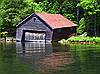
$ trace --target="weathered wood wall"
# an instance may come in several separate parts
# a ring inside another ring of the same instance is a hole
[[[68,38],[69,36],[70,35],[74,33],[76,33],[76,27],[70,27],[66,28],[54,29],[53,34],[53,40],[59,40],[64,38]]]
[[[45,31],[46,33],[46,40],[52,40],[52,32],[42,21],[41,23],[41,19],[40,21],[37,16],[32,15],[29,19],[28,17],[28,20],[24,23],[22,23],[22,26],[21,24],[18,28],[17,26],[16,36],[16,40],[21,41],[22,39],[23,34],[23,30],[27,30],[38,31]]]

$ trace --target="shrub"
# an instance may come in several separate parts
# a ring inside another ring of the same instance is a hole
[[[60,41],[59,42],[59,43],[64,44],[70,42],[95,42],[100,43],[100,37],[92,37],[86,36],[88,37],[78,36],[73,36],[67,39],[68,40],[63,39]]]
[[[83,18],[81,18],[80,22],[79,20],[79,25],[77,29],[77,33],[80,34],[82,34],[85,30],[85,26],[86,28],[85,23],[85,19]]]
[[[4,31],[6,32],[2,32],[0,33],[0,37],[6,38],[8,33],[9,32]]]

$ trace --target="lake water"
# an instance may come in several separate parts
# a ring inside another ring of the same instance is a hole
[[[0,74],[100,74],[100,45],[87,45],[75,44],[65,45],[61,45],[57,43],[49,44],[45,44],[41,42],[42,43],[35,42],[37,43],[31,42],[22,43],[18,42],[17,43],[13,42],[8,42],[6,43],[0,43]]]

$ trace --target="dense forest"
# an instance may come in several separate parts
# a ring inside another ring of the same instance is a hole
[[[67,18],[71,20],[78,25],[77,30],[77,34],[84,34],[82,33],[87,32],[89,36],[100,36],[100,28],[99,30],[100,25],[99,20],[100,22],[100,0],[0,0],[0,31],[2,32],[7,31],[9,34],[9,36],[14,35],[16,30],[16,25],[21,21],[28,16],[33,13],[44,12],[56,14],[61,14]]]

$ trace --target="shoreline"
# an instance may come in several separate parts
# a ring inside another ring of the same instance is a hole
[[[69,44],[100,44],[100,42],[90,41],[72,41],[62,40],[64,41],[59,41],[57,42],[64,45]]]
[[[0,38],[0,42],[11,42],[16,41],[16,38],[11,37],[7,37],[5,38]]]

